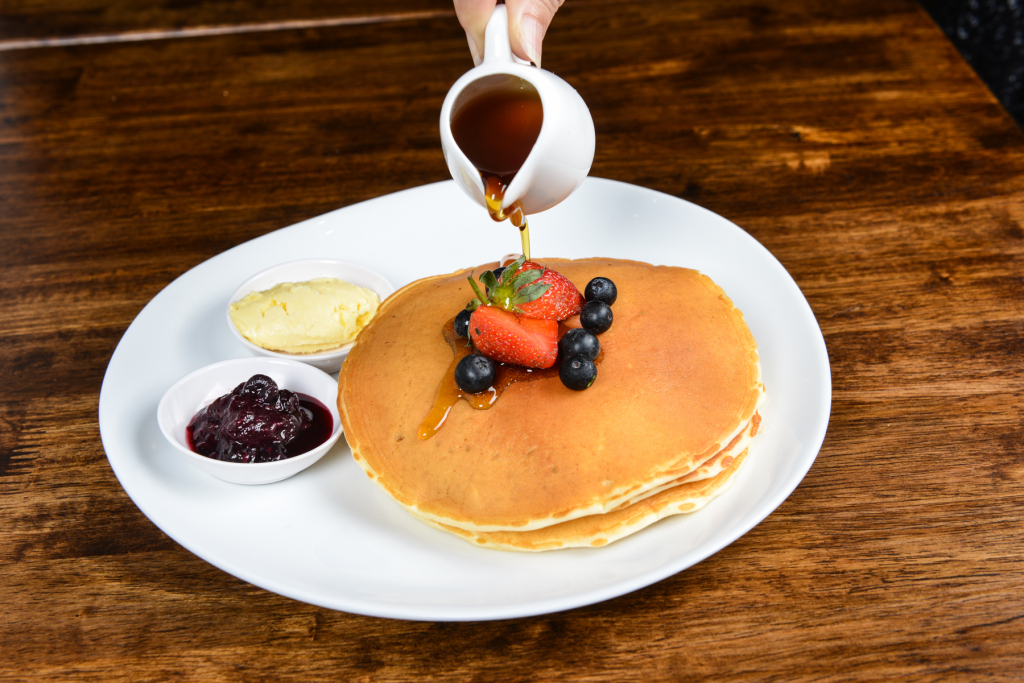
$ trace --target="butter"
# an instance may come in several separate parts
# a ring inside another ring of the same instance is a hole
[[[232,321],[242,335],[252,343],[265,349],[289,353],[312,353],[334,349],[350,342],[375,314],[380,303],[377,293],[335,278],[318,278],[303,282],[278,284],[267,290],[250,293],[237,302],[231,304],[229,313]]]

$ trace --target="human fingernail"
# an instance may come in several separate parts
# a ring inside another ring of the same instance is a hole
[[[473,61],[475,66],[479,66],[482,62],[482,57],[479,52],[475,41],[472,35],[467,30],[466,34],[467,40]]]
[[[541,65],[541,57],[542,43],[545,32],[545,28],[541,24],[536,18],[530,15],[527,15],[522,18],[519,28],[519,33],[520,43],[523,49],[532,63],[538,67]]]

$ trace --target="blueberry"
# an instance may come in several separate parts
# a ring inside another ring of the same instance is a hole
[[[454,329],[455,333],[462,337],[467,338],[469,337],[468,330],[469,322],[471,314],[468,309],[464,309],[456,315],[454,322]]]
[[[564,360],[559,369],[559,376],[564,385],[571,390],[581,391],[590,387],[596,379],[597,370],[593,361],[585,356],[577,355]]]
[[[457,365],[454,374],[456,382],[462,390],[472,394],[480,393],[493,385],[496,372],[494,364],[489,357],[478,354],[470,354],[462,359]]]
[[[602,301],[610,306],[613,305],[617,297],[617,289],[613,281],[604,277],[598,277],[591,280],[585,288],[584,297],[586,301]]]
[[[276,402],[278,398],[279,390],[277,385],[272,378],[262,374],[256,374],[233,391],[237,395],[250,397],[262,402],[272,404]]]
[[[570,330],[563,335],[558,344],[559,352],[562,358],[568,358],[579,355],[592,360],[596,359],[601,349],[600,343],[595,334],[587,330],[578,328]]]
[[[583,328],[595,334],[600,334],[609,329],[613,321],[613,317],[612,310],[608,304],[603,301],[597,300],[584,303],[580,315],[580,322]]]

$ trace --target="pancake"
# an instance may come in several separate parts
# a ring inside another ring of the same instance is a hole
[[[748,425],[747,429],[734,439],[729,445],[688,473],[667,483],[656,486],[618,505],[613,511],[627,506],[681,484],[699,481],[715,477],[732,466],[741,453],[745,453],[752,444],[754,438],[758,433],[761,420],[759,413],[755,413]]]
[[[425,520],[428,524],[457,535],[476,545],[493,549],[535,552],[572,548],[593,548],[602,547],[640,530],[668,516],[694,512],[704,507],[713,499],[728,489],[747,454],[746,448],[735,458],[728,458],[728,465],[713,477],[672,486],[640,501],[608,513],[583,517],[531,531],[508,531],[474,532]]]
[[[738,309],[711,279],[693,270],[611,259],[538,260],[564,275],[581,289],[592,277],[607,276],[618,285],[613,326],[600,337],[604,354],[595,384],[583,392],[570,391],[555,377],[510,385],[489,410],[474,410],[464,400],[456,403],[438,432],[424,441],[416,436],[421,422],[430,411],[453,355],[440,330],[473,296],[467,278],[469,270],[417,280],[386,299],[369,325],[361,332],[340,373],[338,404],[346,436],[355,458],[367,475],[414,515],[437,524],[473,532],[530,531],[608,512],[693,473],[747,431],[764,394],[755,342]]]

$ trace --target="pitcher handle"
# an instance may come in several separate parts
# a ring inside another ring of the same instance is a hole
[[[513,55],[510,43],[507,10],[505,4],[497,4],[495,8],[485,30],[485,36],[484,63],[501,62],[513,62]]]

